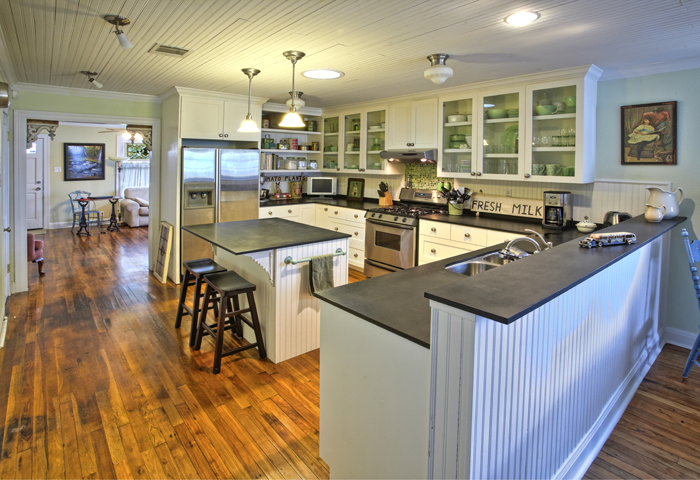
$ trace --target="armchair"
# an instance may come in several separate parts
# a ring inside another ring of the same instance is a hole
[[[27,250],[28,260],[34,263],[38,263],[38,270],[40,275],[44,275],[43,266],[44,265],[43,252],[44,242],[41,240],[35,240],[35,235],[28,232],[27,237]]]

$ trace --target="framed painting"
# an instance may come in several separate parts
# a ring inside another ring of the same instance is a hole
[[[89,144],[83,143],[79,144],[69,143],[64,143],[64,181],[70,181],[93,180],[105,180],[105,144]]]
[[[363,200],[365,179],[361,178],[348,178],[348,187],[346,197],[347,200],[361,201]]]
[[[677,165],[677,151],[676,147],[677,135],[677,101],[625,106],[621,106],[621,165]]]

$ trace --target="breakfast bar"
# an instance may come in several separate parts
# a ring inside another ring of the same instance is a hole
[[[309,262],[301,260],[320,255],[337,253],[333,261],[333,277],[335,286],[346,285],[348,278],[348,234],[327,230],[277,218],[270,218],[181,227],[186,231],[210,243],[213,248],[215,261],[229,270],[233,270],[257,287],[255,295],[268,358],[273,362],[277,363],[318,348],[320,343],[320,301],[309,294]],[[245,325],[244,338],[250,342],[255,342],[254,331]]]

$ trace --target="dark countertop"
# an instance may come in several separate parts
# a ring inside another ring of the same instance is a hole
[[[315,243],[350,237],[350,235],[278,218],[268,218],[181,227],[183,230],[203,239],[214,245],[234,254],[244,254],[281,248]]]
[[[315,196],[309,196],[305,195],[299,199],[269,200],[264,202],[260,201],[260,208],[280,206],[287,205],[317,203],[361,210],[366,210],[372,208],[379,208],[378,199],[373,199],[369,198],[362,201],[349,201],[343,196],[335,196],[322,198]]]
[[[647,223],[642,215],[633,219],[605,229],[599,232],[629,231],[637,235],[637,243],[630,246],[614,246],[591,249],[580,248],[577,241],[586,236],[573,228],[547,235],[547,240],[552,242],[555,248],[471,277],[459,275],[445,270],[445,266],[496,250],[503,245],[489,247],[448,259],[320,292],[315,295],[333,305],[427,348],[430,346],[430,299],[507,324],[511,323],[613,264],[684,221],[683,216],[656,224]],[[531,228],[534,224],[471,216],[453,217],[436,215],[420,218],[508,231],[521,231],[525,228]],[[513,222],[511,228],[503,228],[506,222]],[[503,292],[508,292],[506,303]],[[526,249],[528,244],[518,244]],[[502,226],[498,229],[495,222]]]

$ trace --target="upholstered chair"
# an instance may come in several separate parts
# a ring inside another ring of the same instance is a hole
[[[27,249],[28,261],[38,264],[38,270],[40,275],[44,275],[43,266],[44,265],[43,252],[44,242],[41,240],[35,240],[35,235],[28,232],[27,237]]]

